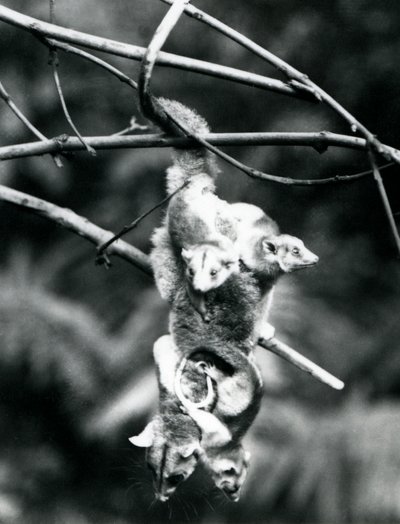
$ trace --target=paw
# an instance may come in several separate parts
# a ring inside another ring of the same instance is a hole
[[[202,361],[200,361],[196,363],[196,367],[201,370],[204,374],[208,376],[212,379],[216,381],[218,376],[218,370],[214,364],[210,362]]]
[[[209,376],[209,377],[215,381],[217,381],[218,375],[218,370],[216,366],[214,364],[208,363],[204,369],[204,373]]]
[[[271,324],[267,323],[266,323],[261,327],[261,331],[259,334],[260,337],[266,339],[264,340],[268,340],[274,337],[275,335],[275,329]]]
[[[210,322],[212,318],[209,312],[206,312],[201,314],[203,322],[205,323],[209,323]]]

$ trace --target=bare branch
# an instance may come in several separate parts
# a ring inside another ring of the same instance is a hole
[[[56,87],[62,107],[65,116],[68,123],[84,147],[91,155],[95,156],[96,152],[94,148],[87,144],[84,139],[81,135],[73,121],[70,115],[68,108],[66,104],[61,85],[57,68],[58,66],[58,58],[56,52],[51,52],[52,56],[51,60],[51,64],[53,69],[53,75]]]
[[[66,104],[58,72],[59,61],[57,51],[53,47],[49,47],[49,64],[52,66],[53,76],[58,94],[64,114],[68,123],[87,151],[95,157],[96,153],[94,149],[87,145],[73,122]],[[49,0],[49,5],[50,21],[52,24],[55,23],[55,0]]]
[[[132,132],[140,130],[148,130],[150,126],[144,125],[140,125],[142,124],[137,123],[136,118],[134,115],[130,120],[130,125],[127,127],[119,131],[112,134],[112,136],[121,136],[126,135]]]
[[[143,59],[139,76],[139,98],[142,111],[151,121],[158,123],[163,130],[179,136],[183,134],[195,140],[205,148],[251,177],[279,183],[294,184],[294,179],[275,176],[250,167],[239,161],[208,142],[179,122],[172,113],[165,109],[155,97],[150,93],[150,85],[152,74],[156,59],[163,45],[185,9],[188,0],[167,0],[171,7],[155,32]],[[253,50],[258,54],[274,64],[274,60],[290,78],[294,77],[296,81],[304,80],[308,78],[294,69],[267,51],[228,27],[224,26],[228,35],[232,34],[232,38],[237,39],[245,46]],[[309,181],[301,181],[305,184],[309,184]],[[370,144],[369,137],[366,138]]]
[[[0,5],[0,20],[28,31],[34,34],[57,39],[66,42],[79,45],[118,56],[141,61],[146,50],[145,48],[108,39],[69,29],[44,22]],[[189,58],[161,51],[156,61],[157,65],[164,67],[171,67],[194,72],[276,92],[292,97],[310,100],[310,96],[300,92],[296,89],[281,81],[263,76],[209,62]]]
[[[185,12],[191,16],[215,29],[265,60],[286,76],[289,80],[289,84],[298,89],[306,89],[307,92],[314,95],[317,99],[324,102],[349,124],[353,132],[359,131],[369,143],[370,142],[375,151],[386,158],[400,164],[400,152],[392,149],[382,143],[362,124],[348,111],[340,104],[316,84],[310,80],[306,74],[302,73],[283,60],[273,54],[232,28],[192,6],[187,6]],[[170,5],[172,0],[161,0]]]
[[[344,387],[344,383],[340,380],[293,349],[274,337],[268,340],[261,338],[258,341],[258,345],[286,360],[300,369],[308,373],[321,382],[337,390],[342,390]]]
[[[172,198],[176,194],[188,185],[189,181],[187,181],[181,185],[181,186],[151,208],[142,214],[137,218],[129,224],[124,226],[121,231],[116,234],[110,239],[106,242],[98,247],[97,252],[96,262],[101,263],[105,262],[108,266],[108,260],[106,257],[104,260],[105,251],[110,245],[130,231],[137,227],[139,223],[157,209],[161,207]]]
[[[94,63],[105,69],[111,73],[123,82],[128,84],[131,87],[136,90],[137,88],[137,83],[132,79],[118,69],[107,62],[87,52],[75,47],[65,43],[59,42],[57,40],[46,38],[40,38],[40,40],[45,42],[50,46],[54,48],[60,49],[68,53],[74,54]]]
[[[313,147],[318,150],[325,149],[329,146],[351,148],[357,150],[367,150],[366,140],[327,132],[321,133],[238,133],[207,134],[197,137],[206,139],[208,144],[241,146],[248,145],[292,145]],[[154,147],[200,147],[191,138],[171,138],[156,134],[147,134],[145,135],[93,137],[85,137],[85,141],[97,149],[141,148]],[[44,142],[36,142],[0,147],[0,160],[6,160],[55,152],[60,151],[65,152],[82,150],[83,146],[77,138],[64,135]],[[273,177],[270,181],[290,185],[301,185],[306,186],[327,184],[343,182],[350,182],[371,174],[371,170],[353,175],[338,175],[334,177],[322,179],[294,179],[282,177]],[[389,167],[390,163],[384,167]]]
[[[281,181],[283,178],[268,174],[247,166],[215,147],[180,123],[171,112],[165,109],[155,97],[153,97],[150,91],[150,85],[152,74],[156,59],[161,49],[172,30],[175,26],[184,10],[187,0],[174,0],[171,7],[156,30],[145,54],[143,58],[139,76],[139,99],[142,111],[147,118],[156,123],[165,131],[168,131],[175,135],[181,136],[183,134],[194,139],[208,150],[212,152],[246,174],[253,178],[258,178],[271,181]]]
[[[205,24],[223,34],[273,65],[280,71],[286,75],[290,81],[296,78],[299,82],[303,81],[306,76],[299,72],[291,66],[237,31],[201,10],[191,5],[187,5],[184,13]],[[174,0],[161,0],[165,3],[171,5]]]
[[[376,162],[374,153],[371,149],[369,152],[369,157],[375,181],[376,181],[379,192],[389,224],[390,229],[392,233],[396,247],[398,252],[398,256],[400,256],[400,239],[396,224],[394,219],[393,214],[387,194],[383,182],[381,175]]]
[[[112,233],[101,228],[68,209],[57,206],[46,201],[16,190],[0,185],[0,199],[27,209],[75,233],[96,245],[100,245],[112,237]],[[278,340],[274,338],[269,340],[259,339],[258,344],[292,363],[300,369],[309,373],[322,382],[336,389],[342,389],[343,383],[315,364]],[[119,239],[109,248],[111,253],[124,259],[140,269],[148,275],[152,275],[151,267],[148,256],[133,246]]]
[[[105,242],[114,234],[97,226],[68,209],[60,207],[46,201],[16,190],[0,185],[0,199],[27,209],[49,220],[54,222],[88,240],[97,246]],[[118,256],[128,261],[149,275],[152,275],[150,264],[147,256],[139,250],[124,241],[119,240],[110,247],[109,254]]]
[[[171,121],[175,123],[171,115],[163,108],[155,97],[153,97],[150,91],[150,84],[156,60],[160,52],[170,33],[177,23],[185,8],[190,0],[174,0],[171,7],[157,28],[143,57],[140,70],[138,86],[140,106],[144,115],[151,121],[159,124],[163,131],[170,130],[176,136],[176,130],[175,126],[171,126]],[[191,136],[185,130],[184,134]],[[182,134],[178,132],[178,136]]]
[[[46,136],[41,133],[28,119],[16,105],[2,83],[0,81],[0,96],[14,113],[34,135],[42,141],[46,142],[48,140]],[[58,168],[63,166],[61,159],[58,155],[52,155],[55,163]]]

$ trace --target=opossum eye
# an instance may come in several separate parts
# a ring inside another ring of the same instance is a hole
[[[233,467],[230,468],[226,470],[224,470],[224,474],[229,476],[237,474],[236,473],[236,469]]]
[[[227,269],[230,269],[233,264],[233,262],[226,262],[225,265]]]
[[[295,247],[292,250],[292,254],[296,256],[297,256],[301,253],[300,252],[299,248]]]
[[[210,271],[210,275],[213,277],[217,275],[217,271],[218,270],[214,269]]]
[[[192,276],[194,275],[194,270],[191,268],[189,268],[188,271],[189,275]]]
[[[175,474],[177,475],[172,475],[168,477],[168,483],[172,486],[176,486],[181,482],[183,481],[185,477],[184,476],[183,474]]]

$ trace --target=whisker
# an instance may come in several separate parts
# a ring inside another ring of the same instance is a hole
[[[181,497],[176,494],[176,499],[180,504],[183,511],[185,515],[186,521],[190,521],[189,515],[188,514],[186,510],[184,497]]]
[[[147,512],[148,512],[153,509],[157,501],[158,500],[154,497],[152,501],[150,503],[148,507]]]
[[[209,500],[207,496],[206,494],[204,497],[205,503],[209,506],[213,513],[215,513],[215,509]]]

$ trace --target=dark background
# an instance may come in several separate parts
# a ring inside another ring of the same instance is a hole
[[[301,237],[320,258],[318,267],[281,279],[275,298],[273,320],[278,336],[346,382],[346,390],[337,393],[260,349],[257,355],[264,374],[266,392],[261,412],[246,442],[254,457],[246,488],[239,504],[228,503],[214,488],[200,469],[170,504],[154,504],[149,474],[144,466],[144,454],[129,445],[127,438],[140,431],[155,409],[157,394],[151,356],[152,343],[167,330],[167,310],[149,277],[117,258],[109,271],[94,265],[95,248],[80,238],[20,208],[0,202],[0,522],[125,523],[166,521],[237,522],[400,522],[400,418],[399,287],[400,267],[375,183],[371,176],[351,184],[304,188],[282,186],[250,179],[222,162],[217,194],[230,201],[245,201],[259,205],[279,223],[282,231]],[[234,27],[307,74],[388,144],[398,148],[399,96],[400,7],[397,0],[317,0],[253,0],[246,2],[201,0],[196,5]],[[136,149],[74,154],[59,171],[48,156],[0,163],[1,183],[74,210],[102,227],[117,231],[164,197],[164,172],[170,161],[170,150]],[[163,68],[154,72],[154,92],[194,107],[205,116],[214,131],[329,131],[352,134],[344,122],[326,107],[192,73]],[[16,103],[42,132],[49,137],[70,132],[61,110],[48,61],[48,51],[31,34],[0,23],[0,78]],[[126,127],[134,114],[142,125],[135,93],[106,72],[80,58],[60,53],[59,72],[71,115],[83,135],[108,135]],[[69,0],[57,0],[56,13],[58,24],[145,47],[167,8],[157,0]],[[332,147],[322,155],[307,147],[228,148],[228,152],[252,166],[274,174],[299,178],[314,178],[355,173],[369,168],[366,154]],[[167,42],[164,50],[280,78],[271,66],[195,20],[183,17]],[[0,101],[0,145],[32,141],[32,135]],[[160,223],[162,211],[156,211],[126,238],[148,253],[150,232]],[[7,0],[1,4],[48,21],[48,1]],[[382,172],[394,213],[400,214],[397,166]],[[138,64],[114,57],[104,57],[132,76],[137,75]]]

